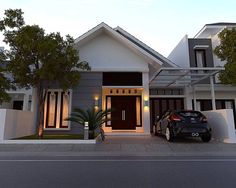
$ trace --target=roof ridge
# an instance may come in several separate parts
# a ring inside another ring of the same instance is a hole
[[[175,66],[179,67],[179,66],[164,56],[149,46],[134,36],[122,28],[118,26],[117,27],[113,29],[116,31],[119,31],[129,35],[140,44],[145,48],[151,52],[154,53],[161,58],[165,59],[168,63],[174,64]]]

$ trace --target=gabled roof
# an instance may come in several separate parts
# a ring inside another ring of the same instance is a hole
[[[75,45],[81,45],[101,34],[103,32],[105,32],[111,35],[121,42],[125,44],[127,46],[137,51],[143,55],[147,58],[151,60],[152,61],[148,61],[152,66],[156,67],[157,65],[159,66],[164,64],[165,66],[172,67],[177,67],[177,65],[176,65],[169,60],[152,49],[145,44],[140,41],[119,27],[118,27],[114,29],[109,26],[103,22],[101,23],[84,34],[76,39],[75,41]]]
[[[236,27],[236,23],[228,22],[219,22],[217,23],[205,24],[201,30],[193,37],[196,38],[204,38],[208,37],[209,34],[214,35],[218,34],[221,30],[227,27]]]
[[[215,23],[207,24],[204,26],[231,26],[235,25],[236,27],[236,23],[230,22],[219,22]]]
[[[144,43],[136,38],[132,35],[123,29],[118,26],[114,30],[116,31],[129,40],[144,50],[158,59],[166,66],[168,67],[172,66],[170,67],[177,67],[179,66],[175,64],[168,59],[164,57],[164,56],[157,52],[155,50],[148,46]]]

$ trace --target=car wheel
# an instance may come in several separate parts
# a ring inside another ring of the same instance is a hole
[[[211,135],[204,135],[206,136],[202,136],[201,138],[203,142],[209,142],[211,139]]]
[[[155,125],[153,127],[153,132],[156,137],[157,135],[157,129]]]
[[[170,129],[169,128],[168,126],[166,129],[165,136],[166,136],[166,140],[170,142],[173,141],[174,138],[172,133]]]

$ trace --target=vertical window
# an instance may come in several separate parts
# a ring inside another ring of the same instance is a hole
[[[45,104],[44,107],[44,128],[48,128],[48,129],[52,128],[57,129],[64,128],[68,128],[68,124],[69,122],[64,120],[69,116],[70,97],[70,93],[68,92],[63,92],[59,90],[50,90],[52,91],[48,91]]]
[[[65,121],[65,117],[66,119],[69,115],[69,92],[62,92],[61,95],[61,102],[60,106],[61,104],[60,121],[60,128],[68,128],[68,121]]]
[[[206,60],[206,55],[205,50],[195,50],[195,57],[196,67],[207,67]]]
[[[106,104],[106,109],[111,109],[111,97],[107,97],[106,101],[107,99]],[[111,126],[111,121],[107,121],[107,126]],[[108,114],[107,118],[110,119],[111,119],[111,114],[112,113]]]
[[[56,128],[56,118],[57,112],[56,114],[57,110],[57,99],[58,93],[56,92],[48,92],[47,97],[47,105],[46,122],[46,128]]]
[[[137,126],[141,126],[141,98],[140,97],[136,97],[136,124]]]

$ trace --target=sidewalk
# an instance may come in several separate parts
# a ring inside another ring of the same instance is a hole
[[[203,156],[223,156],[236,157],[236,144],[230,144],[220,143],[213,141],[208,143],[204,143],[199,140],[178,140],[175,142],[169,143],[163,138],[151,136],[141,136],[137,137],[127,136],[107,136],[105,141],[98,144],[90,145],[92,144],[0,144],[0,156],[65,156],[158,156],[162,157],[167,156],[194,156],[198,157]]]

